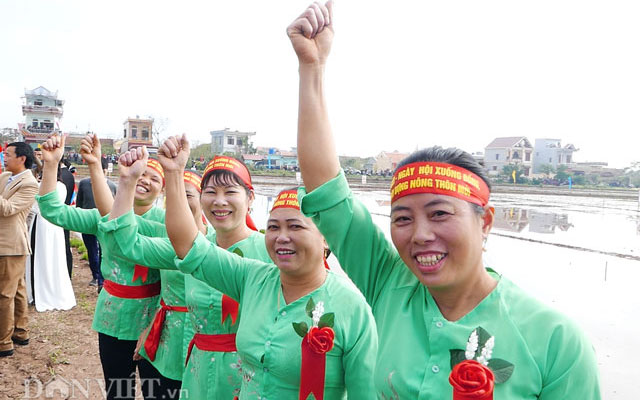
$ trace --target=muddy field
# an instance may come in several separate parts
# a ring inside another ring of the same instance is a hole
[[[102,399],[102,373],[99,359],[97,333],[90,328],[97,297],[96,287],[87,285],[91,278],[91,273],[87,261],[81,259],[74,248],[74,269],[72,281],[77,303],[75,307],[68,311],[59,311],[37,312],[33,306],[29,306],[30,328],[30,343],[26,346],[16,346],[14,356],[0,358],[0,400],[29,398],[38,399]]]

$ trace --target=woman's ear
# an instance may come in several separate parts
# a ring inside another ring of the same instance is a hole
[[[492,206],[486,205],[484,208],[484,213],[482,217],[483,223],[482,230],[485,237],[488,236],[493,225],[495,213],[495,208]]]

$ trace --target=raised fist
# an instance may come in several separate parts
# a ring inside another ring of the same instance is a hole
[[[145,145],[128,151],[122,154],[121,155],[118,161],[119,166],[118,171],[119,171],[120,179],[126,179],[137,180],[145,172],[147,165],[148,153]]]
[[[53,163],[57,165],[61,160],[64,153],[64,149],[66,137],[66,135],[62,136],[56,133],[50,135],[46,141],[41,145],[42,151],[43,162]]]
[[[88,164],[101,163],[101,147],[100,142],[96,134],[92,134],[88,134],[81,140],[80,153],[84,161]]]
[[[299,60],[300,64],[311,64],[324,65],[329,54],[334,32],[333,25],[332,1],[331,0],[323,4],[316,2],[312,3],[301,15],[288,26],[287,32]]]
[[[185,134],[173,136],[166,139],[162,144],[158,150],[158,160],[165,171],[177,171],[182,172],[184,169],[189,158],[190,150],[190,146]]]

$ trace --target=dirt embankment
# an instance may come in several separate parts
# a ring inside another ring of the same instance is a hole
[[[0,358],[0,400],[11,399],[104,399],[100,386],[103,378],[98,352],[97,333],[91,329],[92,320],[97,297],[96,287],[87,285],[92,276],[86,260],[81,260],[74,248],[74,269],[72,281],[77,303],[75,307],[67,311],[57,311],[37,312],[33,306],[29,306],[30,328],[30,343],[26,346],[16,346],[14,356]]]

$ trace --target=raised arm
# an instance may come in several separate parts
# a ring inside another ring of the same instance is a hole
[[[108,185],[102,167],[101,156],[101,147],[99,139],[96,134],[87,134],[81,141],[80,153],[82,157],[88,165],[92,184],[93,195],[96,206],[99,211],[101,216],[108,214],[111,210],[114,201],[112,193]]]
[[[186,197],[183,176],[185,166],[189,158],[190,150],[186,134],[181,136],[168,137],[158,150],[158,159],[165,172],[166,194],[166,213],[165,222],[168,235],[177,256],[181,259],[185,257],[191,248],[198,233],[198,228],[193,219]]]
[[[42,179],[39,190],[39,195],[41,196],[56,190],[57,175],[59,163],[63,155],[66,136],[61,136],[57,134],[53,134],[43,143],[42,148],[43,160],[44,164],[43,169]]]
[[[123,153],[118,160],[120,177],[119,180],[119,188],[109,216],[109,220],[114,219],[122,215],[131,210],[133,206],[137,181],[144,172],[146,168],[148,159],[148,153],[145,146],[143,146]],[[104,183],[108,190],[106,180]],[[108,195],[111,196],[110,190]]]
[[[55,134],[46,140],[42,147],[44,165],[43,174],[43,178],[40,185],[38,201],[41,215],[50,222],[69,230],[89,234],[95,234],[97,231],[97,226],[99,218],[95,210],[88,210],[80,209],[66,205],[59,199],[55,192],[57,179],[57,166],[62,156],[64,148],[65,137]]]
[[[340,165],[335,148],[324,95],[324,74],[326,62],[334,35],[333,26],[332,2],[328,0],[326,4],[313,3],[286,29],[299,61],[299,100],[298,123],[298,155],[302,176],[307,193],[333,178],[339,173]]]

